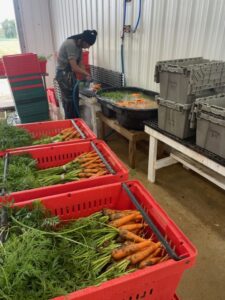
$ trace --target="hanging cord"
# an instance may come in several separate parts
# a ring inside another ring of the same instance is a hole
[[[135,33],[139,25],[141,16],[142,8],[142,0],[139,0],[139,9],[138,18],[135,26],[133,30],[131,31],[134,33]]]

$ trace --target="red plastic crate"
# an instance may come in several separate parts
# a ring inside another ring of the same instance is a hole
[[[83,51],[82,56],[83,64],[85,65],[89,65],[89,51]]]
[[[71,121],[72,120],[68,119],[66,120],[48,121],[40,122],[28,123],[16,125],[18,127],[23,128],[30,132],[33,137],[33,138],[38,139],[42,137],[43,136],[53,136],[61,132],[62,130],[73,126]],[[22,150],[26,149],[43,148],[48,147],[54,145],[65,145],[73,143],[80,143],[84,141],[96,140],[96,136],[82,119],[76,118],[78,119],[73,119],[74,121],[86,136],[86,138],[85,139],[81,139],[61,142],[46,144],[35,145],[20,147],[18,148],[8,149],[7,152],[10,151]]]
[[[27,53],[23,54],[11,55],[3,56],[3,60],[7,76],[13,76],[29,74],[35,74],[40,73],[40,66],[38,60],[37,55],[33,53]]]
[[[79,80],[84,80],[85,79],[85,75],[84,75],[80,73],[76,73],[76,79]],[[89,65],[85,65],[85,68],[86,72],[90,73],[90,66]]]
[[[3,60],[4,59],[0,58],[0,76],[5,76],[6,74],[5,73],[5,69],[4,65]]]
[[[59,107],[59,104],[57,99],[56,98],[54,88],[48,88],[47,90],[47,94],[48,102],[58,107]]]
[[[171,259],[157,265],[145,268],[112,280],[107,281],[99,286],[89,287],[67,295],[54,298],[54,300],[100,300],[98,299],[110,300],[114,299],[119,300],[134,300],[139,299],[162,300],[178,299],[174,294],[184,271],[194,265],[197,253],[198,252],[181,230],[175,224],[161,208],[142,184],[137,181],[128,181],[127,183],[133,193],[144,208],[162,234],[166,236],[172,247],[175,246],[176,254],[185,258],[179,261]],[[43,198],[41,200],[45,207],[47,207],[54,215],[58,215],[62,220],[75,219],[88,216],[104,208],[120,209],[121,210],[134,208],[132,203],[127,194],[123,189],[121,183],[114,184],[61,194]],[[32,201],[15,204],[21,208],[26,204],[30,204]]]
[[[17,202],[25,201],[31,199],[36,199],[40,197],[61,193],[74,190],[83,189],[96,186],[107,184],[115,182],[120,182],[128,179],[128,170],[107,145],[104,141],[97,140],[93,143],[95,143],[108,162],[114,170],[116,174],[109,174],[101,176],[96,178],[82,179],[77,181],[45,187],[16,192],[14,192],[7,196],[7,199]],[[64,145],[50,146],[42,148],[26,149],[9,151],[8,153],[12,155],[30,154],[33,158],[37,160],[39,169],[42,169],[54,167],[62,165],[72,160],[79,155],[85,152],[93,151],[90,140],[86,142],[74,143]],[[3,202],[3,197],[0,197],[0,202]]]
[[[85,49],[82,53],[82,60],[84,67],[85,65],[85,70],[89,73],[90,73],[89,58],[89,51],[85,51]],[[76,77],[78,80],[82,80],[86,77],[85,76],[79,73],[78,74],[77,72]]]
[[[47,60],[38,60],[40,69],[40,71],[43,75],[44,74],[47,72]]]

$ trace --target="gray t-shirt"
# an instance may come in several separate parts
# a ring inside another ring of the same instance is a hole
[[[69,59],[75,59],[78,65],[82,57],[82,48],[76,45],[76,42],[72,39],[68,39],[64,41],[59,50],[57,61],[57,68],[60,69],[64,69],[68,66],[69,62]]]

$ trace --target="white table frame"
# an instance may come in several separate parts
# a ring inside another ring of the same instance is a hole
[[[149,144],[149,150],[148,173],[148,180],[153,183],[155,182],[156,170],[179,162],[183,164],[185,167],[194,171],[215,184],[221,188],[225,190],[225,167],[203,155],[198,153],[195,151],[172,139],[153,129],[148,126],[145,126],[145,132],[150,135]],[[157,160],[157,150],[158,140],[171,147],[171,151],[169,156],[165,158]]]

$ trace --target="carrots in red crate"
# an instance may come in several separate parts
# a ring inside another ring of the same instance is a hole
[[[60,142],[73,140],[74,139],[81,139],[81,136],[79,132],[73,127],[69,127],[69,128],[64,129],[59,133],[54,136],[48,137],[46,137],[46,136],[34,141],[33,144],[34,145],[50,143]]]
[[[143,268],[149,266],[165,261],[169,258],[165,250],[160,242],[156,242],[152,240],[152,234],[149,239],[145,237],[149,235],[146,230],[148,226],[143,220],[143,218],[140,212],[136,210],[126,210],[122,211],[109,209],[103,209],[103,214],[109,217],[109,225],[116,228],[117,228],[119,236],[120,246],[112,251],[112,258],[116,261],[128,260],[131,267],[135,266],[139,268]]]

